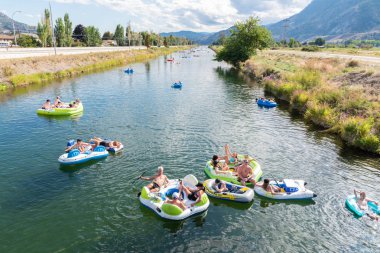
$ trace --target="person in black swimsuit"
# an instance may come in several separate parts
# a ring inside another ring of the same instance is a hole
[[[190,205],[193,206],[194,206],[202,200],[202,196],[204,193],[204,187],[202,183],[197,183],[196,185],[196,189],[192,189],[189,187],[184,186],[182,180],[180,183],[179,190],[180,194],[186,193],[185,194],[187,195],[188,199],[195,202]]]

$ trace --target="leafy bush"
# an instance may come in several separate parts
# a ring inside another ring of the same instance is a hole
[[[272,43],[272,38],[271,34],[268,29],[264,27],[259,25],[259,19],[254,18],[250,17],[244,22],[236,22],[235,27],[231,32],[231,36],[226,39],[223,47],[216,55],[216,61],[225,61],[231,64],[236,67],[240,67],[240,63],[248,60],[251,56],[256,54],[256,49],[263,49],[269,47]]]
[[[316,93],[316,99],[318,102],[327,104],[330,106],[334,108],[335,107],[342,101],[344,95],[342,91],[337,89],[321,89],[323,90],[318,90]]]
[[[308,52],[316,52],[320,51],[320,48],[317,46],[305,46],[307,47],[303,47],[301,50],[301,51]]]
[[[309,94],[307,92],[299,90],[298,90],[294,92],[291,98],[291,104],[301,109],[304,109],[309,99]]]
[[[359,67],[359,62],[355,60],[352,60],[347,63],[347,67],[356,68],[354,67]]]
[[[313,71],[308,70],[304,71],[301,71],[296,73],[288,79],[291,79],[289,80],[295,82],[300,85],[301,85],[303,89],[308,90],[315,87],[320,85],[321,81],[321,76],[319,72],[317,71]]]
[[[354,145],[368,151],[375,152],[379,153],[380,145],[380,141],[378,137],[371,132],[374,126],[374,118],[367,118],[367,119],[356,117],[352,117],[345,120],[341,125],[340,130],[340,134],[343,139],[347,141],[350,145]]]
[[[301,88],[298,84],[287,82],[289,83],[285,83],[278,86],[278,92],[277,90],[278,95],[283,97],[283,99],[290,100],[290,99],[295,91],[300,89]]]
[[[337,123],[338,119],[336,112],[326,104],[312,103],[308,103],[307,107],[308,107],[305,113],[305,118],[315,123],[316,124],[325,128],[330,128],[334,126]]]

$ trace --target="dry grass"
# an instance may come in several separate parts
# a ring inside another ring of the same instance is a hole
[[[40,83],[62,78],[75,76],[97,70],[126,64],[134,62],[141,61],[156,57],[160,55],[167,54],[184,48],[158,48],[156,49],[112,52],[96,53],[73,55],[64,55],[32,58],[5,60],[0,60],[0,81],[3,85],[7,84],[8,87]]]

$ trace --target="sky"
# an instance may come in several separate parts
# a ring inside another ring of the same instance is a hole
[[[299,12],[313,0],[50,0],[54,19],[61,17],[67,12],[73,22],[74,26],[78,24],[82,24],[86,26],[93,25],[99,28],[101,32],[109,31],[113,32],[117,24],[121,24],[125,27],[130,20],[133,31],[139,31],[170,32],[184,30],[188,30],[200,32],[214,32],[226,29],[230,27],[237,21],[241,21],[250,16],[258,16],[261,20],[261,24],[269,24],[291,16]],[[15,20],[26,23],[30,25],[36,25],[40,19],[44,9],[49,7],[49,0],[0,0],[0,11],[10,16],[16,11],[23,11],[14,15]]]

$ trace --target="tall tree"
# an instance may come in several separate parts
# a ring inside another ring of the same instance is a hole
[[[54,29],[57,45],[59,47],[65,47],[66,45],[66,39],[65,26],[62,18],[58,18],[56,21],[55,27]]]
[[[89,26],[85,28],[85,30],[84,41],[87,46],[97,46],[101,45],[102,42],[100,33],[98,29],[93,26]]]
[[[67,13],[65,13],[64,17],[65,35],[65,45],[69,47],[73,46],[72,45],[73,40],[72,39],[73,28],[72,23],[69,18],[69,14]]]
[[[230,63],[236,67],[240,67],[240,63],[245,61],[249,59],[252,55],[256,54],[257,49],[262,49],[266,48],[270,46],[273,40],[270,32],[266,28],[259,25],[259,19],[251,17],[244,22],[238,22],[235,24],[235,28],[232,32],[230,37],[226,39],[225,45],[216,55],[216,60],[221,61],[225,61]]]
[[[317,38],[315,41],[315,45],[320,46],[326,45],[325,44],[325,40],[322,38]]]
[[[146,43],[144,43],[147,48],[150,48],[151,46],[151,37],[149,33],[148,32],[145,36],[145,41],[144,42]]]
[[[128,42],[128,46],[131,46],[132,35],[132,31],[130,22],[129,22],[127,27],[126,30],[126,35]]]
[[[125,43],[124,28],[121,24],[117,25],[114,35],[114,41],[115,39],[118,46],[123,46]]]
[[[113,38],[113,34],[109,31],[107,31],[103,34],[102,39],[103,40],[112,40]]]
[[[41,42],[43,48],[44,47],[51,46],[52,44],[52,32],[50,18],[50,13],[48,9],[45,9],[44,14],[44,15],[41,20],[42,21],[38,23],[37,28],[37,33]]]
[[[76,26],[73,32],[72,38],[73,36],[73,38],[82,42],[84,42],[85,34],[85,32],[86,28],[82,25],[80,24]]]
[[[169,47],[167,40],[167,37],[164,37],[163,45],[166,47]]]

